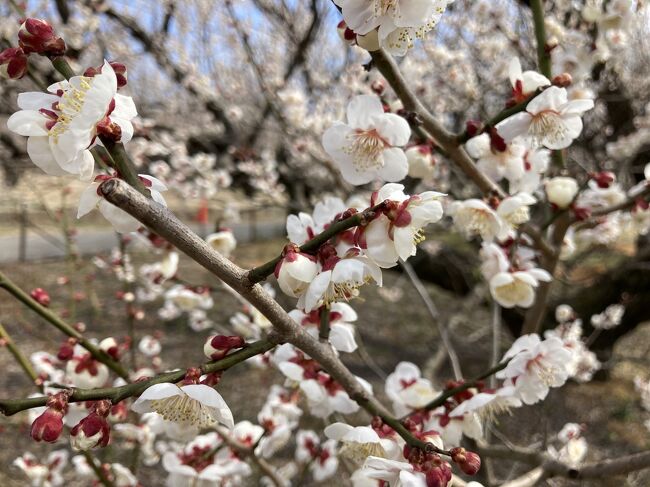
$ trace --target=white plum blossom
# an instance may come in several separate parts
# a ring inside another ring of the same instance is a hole
[[[333,348],[341,352],[349,353],[354,352],[357,348],[357,344],[354,337],[355,333],[354,325],[350,322],[357,321],[357,313],[346,303],[336,302],[331,304],[328,311],[330,315],[330,320],[329,324],[330,328],[329,340]],[[291,311],[289,315],[293,320],[306,327],[307,332],[318,338],[320,321],[319,310],[314,310],[308,314],[296,309]]]
[[[439,221],[443,214],[443,209],[439,199],[445,194],[429,191],[413,196],[404,195],[404,185],[391,183],[383,186],[373,198],[373,202],[388,201],[389,209],[367,225],[363,234],[365,241],[367,255],[375,261],[380,267],[393,267],[399,259],[405,260],[417,253],[417,244],[424,240],[423,228],[429,224]]]
[[[517,113],[497,124],[496,129],[503,139],[508,143],[518,136],[529,136],[536,144],[541,145],[549,149],[566,149],[582,132],[583,125],[581,117],[583,113],[593,108],[594,104],[592,100],[577,100],[569,101],[566,89],[552,86],[545,90],[528,103],[525,111]]]
[[[88,186],[82,193],[80,198],[77,216],[78,219],[97,208],[100,212],[111,224],[118,233],[127,233],[135,231],[141,226],[141,223],[129,214],[105,200],[99,193],[99,185],[109,177],[98,176],[95,181]],[[149,190],[154,201],[166,207],[166,203],[160,191],[164,191],[168,188],[157,179],[151,176],[140,174],[139,178]]]
[[[575,179],[570,177],[559,176],[545,181],[544,185],[548,201],[561,209],[567,208],[573,201],[579,189],[579,187]]]
[[[510,62],[508,72],[510,81],[513,88],[513,97],[514,101],[519,102],[524,100],[535,92],[539,88],[551,85],[551,82],[543,75],[535,71],[527,71],[523,72],[519,58],[515,57]]]
[[[119,125],[122,134],[121,141],[128,142],[134,132],[130,120],[138,114],[131,98],[117,94],[117,82],[115,72],[109,63],[105,62],[100,72],[93,77],[79,76],[51,85],[48,89],[49,93],[31,92],[20,94],[18,100],[20,111],[12,115],[7,123],[9,129],[18,134],[28,137],[27,150],[31,160],[47,174],[59,176],[73,173],[83,179],[91,179],[95,160],[88,150],[93,143],[97,132],[97,124],[101,122],[108,116],[111,122]]]
[[[279,286],[282,291],[289,296],[294,297],[301,297],[314,280],[318,271],[318,266],[313,257],[293,249],[289,249],[275,268],[275,276]]]
[[[314,431],[308,430],[299,430],[296,435],[296,441],[295,458],[298,463],[307,464],[316,482],[320,482],[329,478],[335,474],[339,464],[336,452],[336,440],[328,440],[322,443],[319,437]]]
[[[560,387],[565,383],[569,376],[568,364],[570,363],[571,353],[559,338],[551,337],[542,341],[538,335],[533,334],[522,336],[518,338],[504,356],[504,360],[511,358],[506,368],[496,374],[496,378],[511,379],[514,383],[516,394],[525,404],[535,404],[546,397],[550,387]]]
[[[227,258],[232,254],[237,245],[237,242],[233,234],[233,232],[228,229],[222,229],[222,230],[208,235],[205,239],[209,246]]]
[[[365,426],[353,427],[347,424],[338,422],[331,424],[324,429],[324,433],[326,437],[340,442],[342,445],[339,451],[340,454],[356,462],[361,463],[369,456],[374,456],[385,457],[386,453],[378,435],[372,428]]]
[[[505,151],[493,150],[489,134],[484,133],[468,140],[465,146],[469,155],[477,160],[477,167],[491,179],[497,182],[505,178],[511,181],[521,179],[525,173],[525,159],[528,149],[527,145],[522,138],[516,138],[508,144]]]
[[[538,202],[533,196],[527,193],[519,193],[515,195],[504,199],[500,203],[497,209],[497,215],[507,224],[502,226],[502,231],[498,238],[502,239],[507,238],[522,224],[530,221],[530,211],[528,207]]]
[[[179,387],[174,384],[167,383],[153,384],[144,391],[131,407],[133,411],[141,414],[149,412],[155,412],[161,415],[165,420],[180,423],[202,427],[209,427],[220,423],[231,429],[234,427],[233,415],[222,396],[212,387],[201,384],[190,384]]]
[[[396,367],[393,373],[388,376],[385,383],[385,391],[388,398],[392,401],[393,409],[396,415],[400,417],[405,415],[416,409],[422,408],[429,402],[437,397],[439,392],[434,389],[431,382],[427,379],[421,377],[421,371],[415,364],[408,362],[400,362]]]
[[[345,180],[354,185],[366,184],[377,178],[390,182],[398,181],[406,177],[409,168],[406,156],[402,148],[409,140],[411,133],[410,127],[404,118],[392,113],[385,113],[380,98],[374,95],[360,95],[351,100],[347,108],[347,123],[337,122],[323,134],[323,147],[338,166]]]
[[[418,145],[408,148],[405,152],[409,168],[408,175],[413,178],[426,179],[433,175],[435,160],[432,154],[431,146],[427,145]]]
[[[376,39],[377,46],[368,50],[375,50],[382,46],[394,55],[404,55],[408,49],[412,47],[414,38],[421,38],[434,27],[445,10],[450,0],[428,0],[424,1],[414,0],[336,0],[336,4],[342,8],[342,15],[349,28],[361,36],[370,37],[372,33]],[[360,45],[365,45],[360,41]]]
[[[58,487],[64,485],[64,480],[61,474],[68,461],[68,452],[65,450],[57,450],[50,453],[45,462],[41,463],[32,453],[26,452],[21,456],[15,459],[12,464],[24,472],[29,480],[32,487]]]
[[[620,325],[625,311],[625,306],[618,304],[608,306],[601,314],[592,315],[590,320],[593,327],[599,329],[610,329]]]
[[[468,238],[478,235],[485,241],[491,241],[503,232],[504,222],[491,207],[481,200],[475,199],[469,199],[462,201],[456,201],[451,204],[448,210],[448,214],[452,216],[454,223],[458,230]]]
[[[343,258],[331,255],[325,262],[320,271],[312,280],[305,291],[300,297],[297,306],[309,312],[322,305],[327,306],[336,301],[353,299],[358,296],[359,292],[358,288],[370,282],[375,282],[377,286],[382,286],[382,276],[381,269],[370,259],[360,254],[353,249]]]
[[[506,308],[512,308],[516,306],[527,308],[533,304],[535,296],[535,289],[539,284],[540,281],[549,283],[552,279],[551,275],[545,270],[537,268],[508,272],[506,271],[497,273],[490,279],[489,284],[491,295],[500,305]]]

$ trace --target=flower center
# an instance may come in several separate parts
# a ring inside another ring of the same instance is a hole
[[[559,113],[553,110],[545,110],[533,116],[529,132],[530,134],[537,143],[540,143],[544,140],[555,142],[563,139],[567,132],[567,128]]]
[[[511,301],[518,302],[525,301],[528,294],[528,285],[516,279],[514,281],[508,284],[501,286],[496,289],[496,293],[501,296]]]
[[[348,458],[353,462],[359,464],[363,463],[368,456],[373,456],[382,458],[386,458],[386,452],[379,442],[358,443],[360,442],[343,441],[339,453],[342,456]]]
[[[57,114],[58,116],[56,122],[49,131],[49,136],[53,137],[55,143],[59,142],[57,138],[67,130],[71,122],[81,111],[84,104],[86,93],[91,87],[89,81],[91,78],[81,76],[77,87],[70,85],[63,93],[60,100],[56,105]]]
[[[151,408],[166,420],[173,422],[186,422],[197,426],[200,428],[210,427],[217,423],[210,413],[210,408],[199,401],[184,394],[151,401]]]
[[[478,234],[485,238],[489,237],[491,234],[491,222],[492,218],[490,213],[486,210],[475,208],[467,208],[459,213],[458,218],[460,226],[469,236]]]
[[[383,158],[381,158],[382,153],[385,148],[390,146],[387,141],[383,139],[375,129],[365,130],[358,129],[347,137],[350,139],[350,144],[343,151],[351,156],[356,170],[360,172],[378,168],[383,166]]]
[[[526,222],[530,219],[530,212],[528,206],[522,206],[514,211],[504,216],[504,219],[513,226],[516,227]]]
[[[390,10],[394,11],[398,8],[399,0],[374,0],[374,8],[375,16],[379,16],[386,15]]]

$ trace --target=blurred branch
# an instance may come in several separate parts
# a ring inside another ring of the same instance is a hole
[[[2,345],[6,347],[26,374],[32,381],[32,382],[38,386],[39,380],[38,374],[35,371],[29,361],[15,344],[10,336],[2,324],[0,324],[0,338],[3,342]]]
[[[454,374],[456,380],[461,380],[463,376],[459,359],[457,354],[449,337],[447,327],[441,323],[438,311],[427,290],[417,275],[409,262],[400,259],[399,263],[405,272],[410,281],[423,302],[438,329],[443,345],[450,360]]]
[[[218,98],[199,89],[192,80],[187,77],[187,70],[182,68],[173,62],[167,51],[158,38],[152,36],[143,28],[139,24],[136,19],[118,12],[113,7],[109,7],[101,11],[108,17],[112,19],[122,26],[136,39],[141,43],[144,49],[152,55],[160,67],[165,71],[178,83],[203,102],[207,110],[212,113],[217,120],[223,124],[225,131],[225,139],[229,139],[235,136],[235,129],[228,117]]]
[[[84,348],[97,360],[103,363],[121,377],[128,380],[128,375],[123,366],[114,360],[107,354],[92,343],[70,325],[65,322],[55,314],[41,305],[8,278],[7,276],[0,272],[0,287],[4,289],[14,297],[43,318],[66,335],[77,340],[79,344]]]

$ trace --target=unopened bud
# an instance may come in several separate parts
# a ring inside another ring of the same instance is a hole
[[[479,133],[483,128],[483,123],[479,120],[470,120],[466,122],[466,131],[468,135],[470,138],[475,136],[479,134]]]
[[[385,90],[385,86],[383,82],[380,80],[376,80],[372,82],[371,87],[372,91],[379,96],[381,96]]]
[[[568,73],[562,73],[562,74],[555,76],[552,80],[552,85],[564,88],[571,86],[572,82],[572,76]]]
[[[102,137],[110,140],[116,142],[120,142],[122,135],[122,130],[120,126],[116,123],[111,121],[111,119],[107,116],[96,125],[97,130],[97,134]]]
[[[101,341],[98,347],[105,352],[114,359],[117,360],[119,359],[119,347],[117,341],[112,337],[108,337]]]
[[[450,451],[452,459],[465,474],[470,475],[475,475],[480,470],[481,464],[481,460],[478,454],[468,451],[463,448],[452,448]]]
[[[64,413],[60,411],[51,408],[47,408],[44,412],[33,421],[30,431],[30,436],[36,441],[55,442],[61,435],[63,428],[63,419]]]
[[[110,439],[110,426],[106,418],[110,409],[101,406],[101,413],[95,405],[95,410],[79,422],[70,432],[70,439],[72,448],[76,451],[85,451],[97,447],[105,447],[108,443]],[[100,404],[106,402],[111,403],[108,401],[99,401]]]
[[[616,181],[616,176],[613,172],[609,171],[601,171],[591,175],[592,179],[597,183],[598,187],[602,189],[606,189],[610,187],[612,183]]]
[[[245,340],[239,336],[231,336],[217,335],[209,337],[204,345],[204,353],[210,360],[217,360],[222,358],[226,355],[233,349],[242,348],[245,344]]]
[[[30,292],[30,296],[41,305],[45,307],[49,306],[50,302],[50,296],[46,291],[41,288],[35,288]]]
[[[62,38],[58,37],[55,33],[54,29],[47,21],[33,18],[28,18],[21,26],[18,33],[19,43],[25,54],[36,53],[44,56],[53,57],[61,56],[65,53],[66,47],[65,43]]]
[[[0,52],[0,77],[7,79],[19,79],[23,77],[27,71],[27,57],[21,48],[8,48]]]
[[[425,475],[427,487],[447,487],[448,483],[451,481],[452,475],[451,469],[448,463],[442,462],[440,465],[427,471]]]
[[[356,35],[352,30],[348,28],[344,20],[341,20],[337,26],[337,30],[340,37],[344,42],[350,45],[354,45],[356,41]]]

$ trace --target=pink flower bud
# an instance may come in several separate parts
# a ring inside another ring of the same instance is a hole
[[[110,437],[110,427],[106,419],[100,416],[96,413],[92,412],[78,423],[70,432],[71,444],[72,448],[76,451],[83,451],[98,447],[104,447],[108,444]]]
[[[21,48],[8,48],[0,52],[0,77],[7,79],[19,79],[23,77],[27,71],[27,57]]]
[[[562,73],[562,74],[555,76],[552,80],[552,85],[564,88],[571,86],[572,82],[572,76],[568,73]]]
[[[33,18],[28,18],[21,26],[18,33],[19,43],[25,54],[34,53],[50,57],[62,56],[65,52],[66,46],[62,38],[56,36],[54,29],[47,21]]]
[[[63,412],[52,408],[47,408],[40,416],[35,419],[31,426],[30,435],[35,441],[55,442],[61,435],[63,427]]]
[[[74,352],[74,347],[76,343],[76,339],[69,339],[61,345],[59,350],[57,354],[57,358],[62,361],[70,360],[73,356]]]
[[[242,348],[245,344],[245,340],[239,336],[232,336],[216,335],[208,338],[204,346],[204,352],[207,357],[212,360],[217,360],[222,358],[228,354],[233,349]]]
[[[41,305],[47,307],[50,303],[50,296],[46,291],[41,288],[36,288],[30,292],[30,296]]]
[[[479,455],[473,452],[465,450],[464,448],[452,448],[450,451],[452,459],[465,474],[470,475],[475,475],[480,470],[481,464],[481,460]]]

